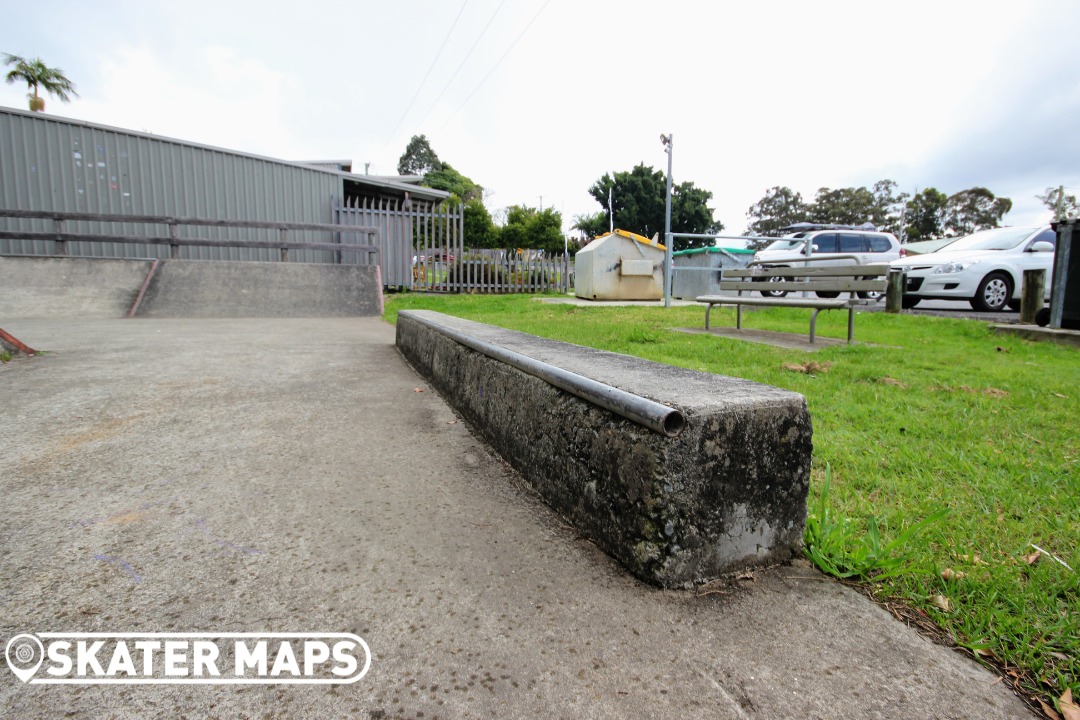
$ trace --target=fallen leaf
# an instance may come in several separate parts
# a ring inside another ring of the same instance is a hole
[[[413,389],[415,393],[421,393],[425,390],[419,387],[417,387]]]
[[[941,573],[942,578],[948,581],[954,581],[952,580],[962,579],[966,575],[961,571],[956,571],[950,568],[945,568]]]
[[[988,658],[995,658],[993,651],[985,648],[978,648],[973,651],[976,655],[981,657]]]
[[[1053,708],[1046,704],[1043,700],[1039,699],[1038,701],[1042,710],[1049,719],[1054,720],[1062,720],[1061,715],[1058,714]]]
[[[950,599],[942,595],[934,595],[931,599],[933,604],[940,609],[946,612],[950,610]]]
[[[1066,689],[1058,701],[1058,705],[1065,720],[1080,720],[1080,707],[1073,701],[1071,689]]]
[[[1068,396],[1055,392],[1051,393],[1057,397],[1064,399],[1068,399]]]
[[[1037,550],[1029,555],[1023,555],[1022,557],[1027,565],[1034,565],[1039,559],[1042,553]]]

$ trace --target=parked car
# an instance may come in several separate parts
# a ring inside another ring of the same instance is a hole
[[[998,311],[1008,307],[1018,311],[1024,269],[1045,269],[1047,273],[1047,292],[1052,275],[1056,234],[1049,226],[1038,227],[1008,227],[980,231],[954,241],[938,251],[897,260],[890,266],[908,273],[902,307],[913,308],[923,299],[968,300],[976,311]]]
[[[918,241],[907,243],[902,246],[903,251],[902,255],[905,257],[925,254],[941,250],[946,246],[958,239],[956,236],[939,239],[922,241]]]
[[[813,267],[858,264],[888,263],[903,256],[902,246],[891,233],[836,226],[807,225],[809,228],[784,236],[755,254],[753,259],[766,268],[801,266],[806,257],[829,258],[813,262]],[[784,297],[788,291],[761,290],[761,295],[768,297]],[[860,292],[859,297],[878,299],[882,294],[875,292]],[[836,297],[840,293],[829,293],[817,292],[819,297]],[[784,281],[783,277],[769,277],[769,281]]]

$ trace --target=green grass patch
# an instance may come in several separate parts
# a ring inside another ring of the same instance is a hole
[[[826,519],[816,527],[850,576],[870,582],[875,595],[900,601],[927,614],[958,643],[982,658],[1017,669],[1021,690],[1053,699],[1069,688],[1080,697],[1080,353],[1074,348],[993,334],[986,322],[865,312],[856,320],[858,345],[831,347],[812,354],[707,335],[691,335],[673,329],[703,327],[704,307],[584,307],[536,302],[532,296],[427,296],[407,294],[389,298],[386,316],[392,323],[400,309],[425,308],[551,338],[718,374],[740,377],[796,391],[806,396],[814,425],[814,471],[810,502],[811,516]],[[747,327],[806,335],[810,311],[788,308],[746,309]],[[846,312],[819,315],[818,334],[825,337],[846,338]],[[714,326],[734,325],[734,309],[716,308]],[[825,467],[831,468],[825,493]]]

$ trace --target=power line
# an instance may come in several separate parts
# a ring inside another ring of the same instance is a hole
[[[432,105],[422,119],[417,125],[422,126],[424,122],[432,112],[473,52],[503,6],[507,0],[502,0],[499,5],[492,14],[487,23],[465,56]]]
[[[452,113],[438,130],[432,134],[436,135],[443,130],[446,126],[464,107],[481,87],[485,84],[488,79],[515,47],[547,6],[551,0],[546,0],[540,8],[510,46],[499,59],[479,83],[469,94],[457,109]]]
[[[443,52],[469,0],[464,0],[462,5],[425,75],[401,117],[380,150],[384,149],[391,141],[412,108],[416,100]]]

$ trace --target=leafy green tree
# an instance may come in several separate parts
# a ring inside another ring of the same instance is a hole
[[[749,235],[768,237],[780,237],[781,229],[796,222],[805,221],[808,215],[808,208],[800,194],[784,186],[776,186],[766,191],[764,197],[748,209],[747,216],[750,221],[745,233]]]
[[[907,193],[897,193],[897,182],[887,179],[883,179],[875,183],[871,189],[874,200],[874,206],[872,210],[870,220],[880,229],[902,237],[906,202],[911,196]]]
[[[415,135],[411,138],[399,160],[397,170],[400,175],[413,175],[422,176],[442,166],[442,164],[437,155],[431,147],[425,135]]]
[[[30,111],[43,111],[45,106],[44,98],[40,97],[39,91],[44,91],[55,96],[63,102],[70,102],[71,96],[78,96],[74,86],[61,69],[47,67],[40,58],[27,59],[19,56],[5,53],[5,64],[13,68],[6,75],[7,84],[12,84],[17,81],[27,82],[28,90],[33,90],[28,95],[29,107]]]
[[[810,208],[810,216],[813,222],[828,224],[859,225],[866,222],[871,222],[875,212],[876,203],[873,193],[865,187],[831,189],[823,187],[819,189]]]
[[[1048,187],[1044,195],[1036,195],[1054,214],[1054,220],[1059,221],[1076,218],[1080,218],[1080,206],[1075,195],[1065,193],[1063,187]]]
[[[665,174],[641,163],[630,171],[603,175],[588,191],[603,208],[599,216],[593,216],[585,220],[592,230],[606,231],[609,225],[608,201],[610,192],[615,227],[650,237],[664,233],[666,180]],[[684,182],[672,187],[672,232],[702,234],[713,234],[722,231],[723,225],[714,219],[712,209],[707,206],[713,193],[697,187],[691,182]],[[674,250],[710,245],[710,240],[691,238],[675,239]]]
[[[1001,219],[1011,210],[1012,202],[1009,198],[996,198],[992,192],[982,187],[975,187],[955,193],[949,197],[945,209],[945,219],[946,227],[958,235],[967,235],[978,230],[999,227]]]
[[[572,229],[581,231],[586,236],[586,241],[590,241],[595,238],[609,231],[609,227],[606,213],[600,212],[592,214],[582,214],[574,217],[574,222]]]
[[[440,160],[424,134],[412,137],[399,161],[397,168],[399,175],[418,175],[423,177],[422,185],[451,193],[458,203],[475,199],[482,199],[483,187],[453,168],[449,163]]]
[[[499,247],[498,241],[499,235],[496,227],[489,212],[480,199],[475,198],[465,201],[463,207],[463,222],[464,242],[469,248],[495,248]]]
[[[447,163],[441,161],[439,166],[424,175],[423,185],[436,189],[447,191],[463,201],[478,200],[482,199],[483,188],[472,180],[459,172]]]
[[[541,211],[535,208],[515,205],[507,208],[505,225],[499,230],[499,246],[510,249],[516,248],[539,249],[549,253],[562,253],[564,246],[564,239],[561,228],[562,224],[561,213],[551,207]]]
[[[906,203],[905,224],[905,234],[908,241],[918,241],[935,239],[943,236],[945,228],[945,211],[949,196],[931,186],[916,194]]]

